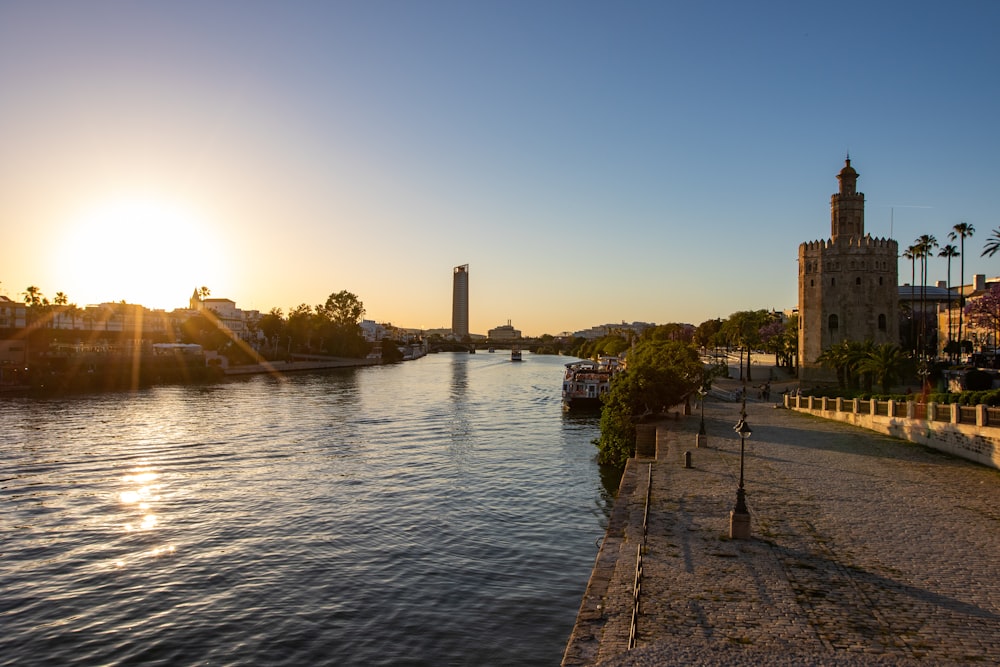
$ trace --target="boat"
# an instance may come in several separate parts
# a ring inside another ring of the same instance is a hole
[[[520,348],[517,346],[513,346],[511,352],[511,361],[518,362],[522,361],[522,356]]]
[[[609,392],[613,378],[622,368],[621,361],[616,357],[601,356],[597,361],[591,360],[576,361],[567,364],[562,386],[562,399],[564,409],[576,411],[591,410],[599,410],[601,406],[601,397]]]

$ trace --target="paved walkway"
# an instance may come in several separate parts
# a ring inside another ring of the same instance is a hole
[[[694,448],[699,413],[659,428],[657,461],[634,461],[628,470],[564,660],[564,665],[821,665],[1000,664],[1000,473],[899,440],[753,401],[746,404],[752,435],[746,442],[745,483],[753,536],[749,541],[728,540],[729,511],[734,506],[739,468],[739,439],[733,431],[740,405],[708,401],[705,409],[709,448]],[[652,484],[635,648],[627,651],[637,546],[641,544],[647,476],[650,469]],[[692,468],[683,467],[684,451],[692,451]]]

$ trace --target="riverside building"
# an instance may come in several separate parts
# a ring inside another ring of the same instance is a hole
[[[829,239],[806,242],[799,245],[798,289],[799,331],[798,358],[801,381],[835,381],[834,370],[821,367],[817,360],[824,351],[841,342],[870,340],[876,344],[899,343],[897,241],[886,238],[873,238],[864,231],[864,194],[856,190],[858,174],[848,158],[838,175],[839,191],[831,196],[831,235]]]

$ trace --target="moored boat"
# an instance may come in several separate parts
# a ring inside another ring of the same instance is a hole
[[[569,410],[599,410],[601,406],[601,397],[610,391],[611,382],[614,376],[622,368],[618,357],[602,357],[598,361],[588,360],[567,363],[562,386],[562,398],[564,409]]]

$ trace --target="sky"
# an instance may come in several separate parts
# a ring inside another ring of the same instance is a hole
[[[154,308],[184,307],[196,286],[260,312],[317,304],[343,289],[359,296],[369,319],[418,328],[451,327],[452,267],[470,265],[470,329],[477,334],[509,321],[526,335],[556,334],[611,322],[700,322],[742,310],[795,308],[798,245],[830,236],[830,199],[848,153],[866,197],[866,231],[899,240],[901,250],[925,233],[945,244],[953,225],[967,221],[977,230],[966,242],[965,274],[1000,275],[1000,257],[980,258],[983,243],[1000,224],[994,197],[1000,183],[1000,2],[775,2],[446,1],[429,0],[140,2],[0,1],[0,293],[18,301],[29,285],[80,305],[121,300]],[[932,259],[929,281],[946,280],[946,260]],[[900,282],[910,282],[910,261],[900,259]]]

